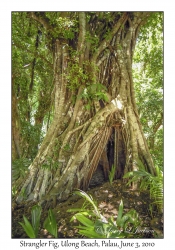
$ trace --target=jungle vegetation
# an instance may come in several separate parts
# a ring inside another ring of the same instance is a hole
[[[86,191],[96,170],[100,166],[107,181],[113,165],[115,166],[114,179],[122,179],[124,175],[130,172],[139,170],[141,165],[147,173],[153,176],[157,176],[157,168],[163,172],[163,12],[12,12],[12,191],[13,197],[19,203],[25,200],[55,202],[65,200],[72,192],[76,188]]]

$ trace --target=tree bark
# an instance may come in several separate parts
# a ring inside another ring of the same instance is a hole
[[[20,158],[21,154],[20,143],[20,124],[18,110],[18,101],[15,93],[14,86],[14,80],[12,75],[12,160],[14,160]]]

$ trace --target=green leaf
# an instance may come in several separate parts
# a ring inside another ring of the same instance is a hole
[[[32,212],[31,210],[32,218],[32,225],[34,229],[36,237],[38,234],[39,227],[40,223],[41,211],[42,210],[41,206],[37,205],[36,205],[32,207]]]
[[[118,224],[116,225],[120,225],[123,212],[123,202],[122,199],[119,206],[119,210],[116,223]]]
[[[87,213],[91,211],[83,208],[70,208],[72,209],[68,209],[67,212],[87,212]]]
[[[31,224],[25,216],[23,214],[24,223],[19,222],[19,223],[23,228],[27,235],[31,238],[36,238],[35,232]]]
[[[44,224],[44,228],[48,229],[46,230],[49,231],[56,239],[58,236],[57,225],[55,216],[52,210],[50,208],[48,212],[48,217],[45,219]]]
[[[124,174],[123,178],[128,178],[133,177],[133,172],[132,171],[130,172],[126,172],[128,173]]]
[[[103,94],[103,100],[107,102],[109,102],[109,99],[106,94]]]
[[[79,234],[83,235],[89,238],[98,238],[96,239],[100,238],[104,238],[106,236],[97,233],[94,231],[90,229],[88,230],[89,229],[85,230],[79,230]]]
[[[80,211],[80,214],[87,216],[96,217],[96,213],[95,215],[93,211],[89,211],[85,212],[87,211],[82,212],[80,210],[76,209],[77,212],[77,210]],[[70,222],[75,221],[73,220],[78,219],[76,217],[76,213],[73,217],[72,215],[72,219],[71,217]],[[67,212],[69,212],[68,210]],[[72,212],[72,211],[71,210],[71,212]]]
[[[91,109],[91,105],[90,104],[86,104],[88,105],[85,105],[86,110],[90,110]]]
[[[87,200],[93,207],[97,216],[100,218],[100,213],[96,205],[96,203],[91,196],[90,196],[83,191],[82,190],[78,190],[74,192],[75,194],[79,195]]]
[[[109,181],[111,185],[112,183],[115,175],[116,169],[116,168],[113,164],[111,170],[109,173]]]
[[[94,226],[94,222],[87,218],[83,215],[81,213],[77,213],[75,216],[77,220],[83,224],[83,225],[88,226]]]

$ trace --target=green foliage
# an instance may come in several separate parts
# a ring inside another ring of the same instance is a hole
[[[103,85],[99,83],[87,85],[84,89],[83,93],[78,97],[86,101],[87,104],[85,106],[88,111],[92,106],[92,103],[94,100],[97,101],[101,100],[107,102],[108,102],[108,98],[106,94],[105,95],[105,91],[107,91],[106,87]]]
[[[91,207],[94,211],[93,214],[97,217],[101,217],[101,215],[99,211],[97,206],[97,202],[93,199],[91,195],[89,195],[85,192],[81,190],[74,191],[74,194],[77,195],[78,195],[84,198],[85,199],[85,203],[83,207],[85,213],[86,211],[89,212],[91,211],[89,210],[84,209],[86,208],[87,204],[91,206]]]
[[[111,170],[109,173],[109,181],[111,185],[112,183],[113,182],[116,170],[116,168],[113,164]]]
[[[14,185],[12,187],[12,197],[14,197],[17,193],[17,187],[18,186]]]
[[[16,103],[16,115],[19,125],[21,156],[27,158],[33,159],[35,157],[38,150],[38,146],[42,141],[44,133],[42,125],[45,115],[48,115],[48,110],[50,107],[51,98],[50,97],[53,86],[52,84],[52,77],[53,77],[51,64],[52,62],[52,55],[49,51],[48,47],[46,44],[47,36],[42,26],[36,25],[35,21],[28,17],[29,13],[25,12],[12,12],[12,59],[13,81],[13,98],[15,95]]]
[[[133,209],[132,209],[127,213],[124,215],[123,214],[123,202],[121,199],[121,203],[120,203],[118,215],[116,223],[119,228],[124,228],[122,229],[127,230],[127,226],[128,228],[130,224],[133,224],[134,225],[134,229],[139,225],[139,221],[137,212]],[[130,231],[132,232],[131,229]]]
[[[98,46],[99,42],[99,37],[95,34],[96,35],[91,35],[90,32],[86,32],[86,41],[91,44],[91,45],[92,52],[95,52]]]
[[[44,228],[47,229],[48,233],[49,232],[56,238],[58,237],[58,233],[56,219],[54,214],[52,210],[50,209],[49,208],[48,215],[48,216],[44,222]]]
[[[138,216],[137,212],[133,209],[132,209],[127,213],[123,216],[123,202],[121,201],[119,208],[118,216],[116,222],[113,217],[111,217],[107,220],[99,211],[95,200],[90,196],[83,191],[80,190],[75,192],[75,194],[82,196],[85,200],[90,206],[89,210],[84,205],[82,208],[72,209],[67,210],[67,212],[78,212],[71,218],[71,222],[72,221],[76,219],[82,224],[76,227],[80,230],[78,232],[82,235],[89,238],[124,238],[137,237],[134,234],[135,231],[140,222]]]
[[[19,223],[23,228],[26,233],[29,237],[30,238],[37,238],[40,225],[41,212],[42,210],[41,206],[37,205],[36,205],[32,207],[31,213],[32,223],[23,215],[24,223],[20,222]],[[48,217],[45,219],[43,227],[49,232],[50,232],[56,239],[58,235],[56,219],[54,214],[52,210],[50,208],[48,212]]]
[[[143,26],[139,35],[137,42],[133,59],[133,76],[135,87],[136,100],[140,117],[141,123],[142,123],[145,136],[147,139],[149,148],[153,157],[155,165],[159,166],[161,169],[163,165],[163,13],[161,12],[152,13],[152,14],[145,26]]]
[[[90,32],[86,32],[86,41],[95,46],[98,44],[99,40],[99,39],[96,35],[94,36],[91,35]]]
[[[24,177],[27,173],[28,172],[28,168],[31,162],[32,161],[26,158],[19,158],[21,159],[17,159],[12,162],[12,182],[13,182],[20,178],[21,177],[23,177],[24,179]]]
[[[29,237],[30,238],[36,238],[36,236],[33,228],[31,224],[25,216],[24,217],[23,215],[24,223],[19,222],[19,223],[23,228],[26,233]]]
[[[107,91],[107,90],[105,86],[99,83],[95,83],[97,84],[94,84],[87,86],[87,92],[83,94],[85,95],[83,97],[88,99],[97,100],[101,100],[108,101],[107,97],[104,92]]]
[[[22,124],[21,135],[24,141],[26,142],[27,146],[23,148],[22,153],[24,155],[28,158],[34,159],[38,150],[38,144],[39,146],[41,142],[43,139],[43,135],[41,131],[42,126],[41,124],[37,125],[34,125],[30,122],[22,122]]]
[[[70,144],[68,142],[64,147],[63,149],[68,152],[69,150],[70,152],[71,147],[70,149]]]
[[[31,213],[32,221],[32,225],[27,218],[23,215],[24,223],[20,222],[19,223],[23,228],[26,233],[29,237],[30,238],[37,238],[40,222],[41,212],[42,208],[38,205],[36,205],[32,207]]]
[[[52,26],[57,27],[52,34],[55,38],[61,38],[63,37],[67,39],[73,39],[75,36],[75,34],[78,30],[78,23],[76,19],[75,20],[76,16],[71,18],[64,16],[62,16],[60,12],[45,12],[46,18],[50,19],[49,20],[49,22]]]
[[[153,201],[150,205],[151,209],[151,212],[154,206],[155,205],[160,213],[162,213],[163,205],[163,173],[156,165],[156,176],[154,176],[143,169],[136,171],[129,172],[124,175],[123,178],[130,178],[130,179],[127,184],[128,185],[132,182],[139,182],[140,184],[140,189],[143,190],[149,190],[150,194],[150,198],[154,200]]]
[[[78,89],[81,84],[86,82],[88,78],[87,74],[84,73],[83,68],[80,67],[78,61],[73,61],[68,64],[68,74],[66,76],[67,82],[67,86],[70,90],[74,91]]]
[[[45,162],[44,165],[43,163],[41,167],[45,169],[51,170],[55,170],[58,169],[59,165],[59,162],[54,160],[53,158],[49,157],[47,157]]]
[[[153,158],[154,162],[155,165],[158,166],[161,171],[163,171],[164,159],[164,152],[163,154],[164,149],[164,145],[163,138],[164,138],[163,133],[163,128],[161,127],[156,133],[155,135],[154,133],[154,147],[150,149],[150,152]]]
[[[33,207],[31,212],[32,214],[32,223],[36,237],[38,234],[39,227],[40,223],[41,211],[42,210],[41,207],[42,206],[36,205],[34,206]]]

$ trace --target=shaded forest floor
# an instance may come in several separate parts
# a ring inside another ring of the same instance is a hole
[[[103,215],[107,218],[112,217],[117,218],[118,210],[121,199],[123,200],[124,208],[124,214],[132,208],[136,210],[141,220],[141,223],[137,231],[139,238],[163,238],[163,216],[155,212],[151,214],[149,209],[149,205],[151,202],[149,195],[149,192],[141,192],[137,191],[125,186],[120,180],[115,180],[111,186],[109,182],[106,182],[99,186],[90,189],[86,192],[91,195],[97,202],[99,208]],[[82,238],[82,236],[78,234],[78,230],[74,227],[79,224],[75,222],[69,222],[74,213],[67,212],[68,209],[73,208],[82,208],[83,202],[84,204],[84,199],[76,195],[74,195],[64,202],[58,204],[53,210],[56,216],[59,234],[58,232],[58,238]],[[26,203],[18,205],[14,203],[12,205],[12,238],[28,238],[24,231],[19,222],[23,222],[23,214],[31,221],[31,209],[34,204],[28,204]],[[38,238],[53,238],[46,230],[41,227],[40,229]],[[43,209],[41,217],[41,226],[43,226],[44,221],[48,214],[48,210]]]

